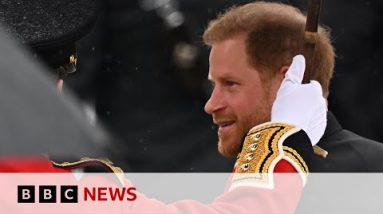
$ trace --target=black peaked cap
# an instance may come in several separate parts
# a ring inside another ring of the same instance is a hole
[[[81,38],[89,32],[95,21],[97,16],[97,11],[96,0],[0,0],[0,21],[5,27],[7,32],[15,37],[24,44],[30,46],[36,54],[52,67],[56,68],[64,64],[68,61],[70,55],[75,54],[75,42]]]

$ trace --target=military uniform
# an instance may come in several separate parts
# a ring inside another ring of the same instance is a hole
[[[126,210],[132,213],[271,213],[294,213],[300,197],[307,171],[308,158],[312,152],[312,147],[308,136],[302,131],[291,125],[278,123],[265,123],[251,129],[244,141],[242,150],[237,159],[233,176],[230,182],[229,187],[223,194],[219,196],[211,203],[207,205],[191,200],[186,200],[180,201],[170,204],[166,204],[139,194],[136,201]],[[287,173],[289,176],[280,176]]]
[[[360,136],[350,131],[343,129],[332,113],[328,111],[327,120],[328,120],[325,133],[317,145],[329,152],[326,159],[315,155],[311,161],[311,171],[314,172],[383,172],[383,165],[381,164],[383,161],[383,144]]]
[[[313,150],[308,136],[301,129],[289,124],[268,122],[252,128],[245,138],[241,152],[238,157],[233,176],[230,181],[229,188],[209,205],[190,200],[184,200],[169,204],[138,194],[137,199],[128,204],[124,203],[107,207],[109,213],[215,213],[223,211],[230,213],[270,213],[271,209],[274,213],[293,213],[298,203],[308,170],[308,160]],[[0,172],[38,172],[61,173],[69,173],[73,170],[97,164],[117,174],[121,173],[118,168],[111,166],[109,162],[92,159],[87,159],[73,163],[56,164],[43,157],[32,157],[28,158],[4,159],[0,160]],[[98,205],[90,206],[88,203],[80,204],[85,205],[82,209],[93,209]],[[78,181],[80,185],[86,185],[88,179]],[[108,179],[97,184],[102,186],[108,184]],[[281,177],[281,173],[289,175]]]

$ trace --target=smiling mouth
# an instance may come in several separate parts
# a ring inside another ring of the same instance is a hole
[[[220,124],[219,123],[219,128],[224,128],[229,126],[235,123],[233,122],[235,121],[227,121],[229,122],[224,122]]]
[[[230,121],[226,122],[223,122],[218,124],[219,128],[218,129],[218,133],[217,131],[219,138],[225,137],[223,136],[227,136],[231,133],[233,124],[234,124],[234,121]]]

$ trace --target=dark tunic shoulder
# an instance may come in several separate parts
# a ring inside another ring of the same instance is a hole
[[[343,129],[333,114],[330,111],[327,116],[328,122],[325,133],[318,145],[329,153],[325,159],[314,155],[311,161],[311,172],[383,172],[383,144],[360,136],[350,131]]]

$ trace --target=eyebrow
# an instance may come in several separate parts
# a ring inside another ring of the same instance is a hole
[[[240,81],[244,79],[242,78],[240,77],[242,76],[235,75],[234,76],[232,72],[222,73],[217,77],[219,78],[213,78],[210,72],[209,71],[208,78],[207,78],[210,82],[223,81],[228,81],[226,80],[233,81]]]
[[[217,81],[229,81],[227,80],[232,81],[239,81],[241,80],[237,77],[235,77],[231,75],[222,75],[224,76],[219,76],[221,77],[217,78]]]

